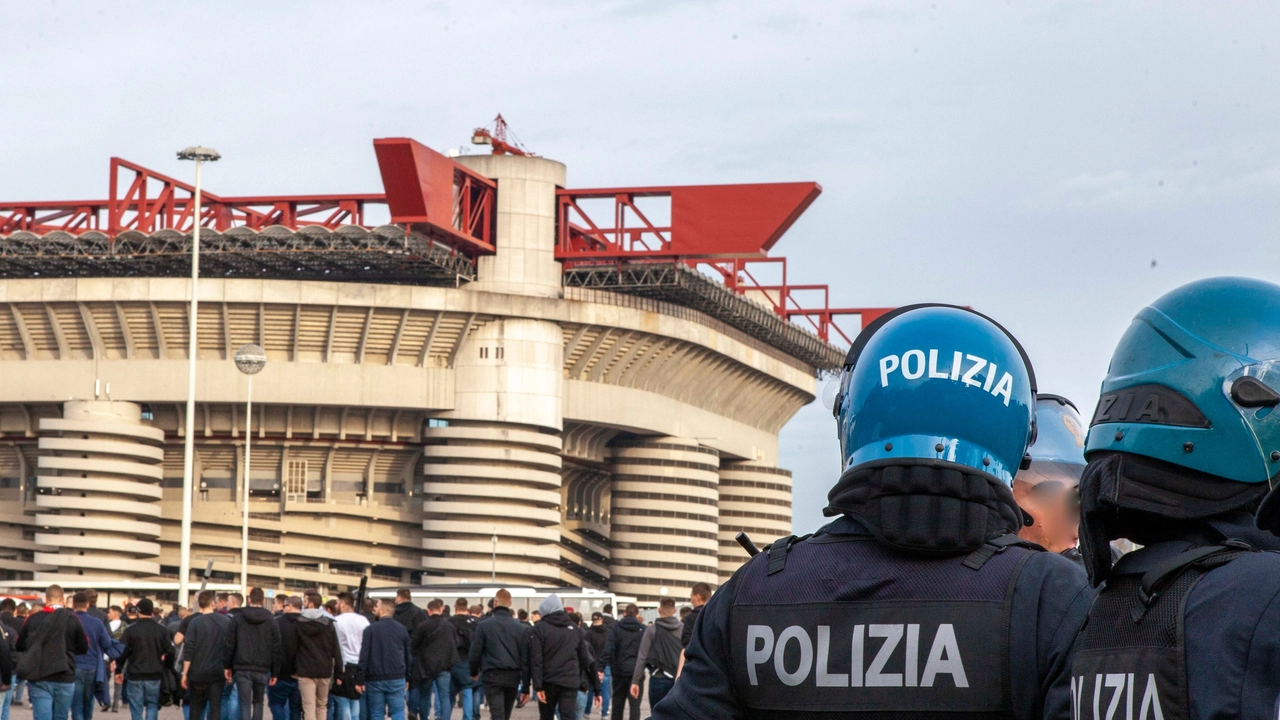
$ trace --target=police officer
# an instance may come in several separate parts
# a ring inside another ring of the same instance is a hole
[[[1075,405],[1062,396],[1040,393],[1036,401],[1037,438],[1029,453],[1031,460],[1030,466],[1016,473],[1011,487],[1015,500],[1031,519],[1031,523],[1018,532],[1019,536],[1052,552],[1063,554],[1079,563],[1080,557],[1077,547],[1079,518],[1078,483],[1085,465],[1084,454],[1085,429]]]
[[[1170,292],[1138,313],[1114,352],[1086,443],[1087,468],[1081,480],[1081,548],[1093,584],[1106,583],[1077,642],[1072,662],[1072,693],[1078,716],[1143,719],[1271,718],[1280,689],[1280,560],[1278,539],[1262,530],[1280,530],[1280,494],[1270,490],[1280,476],[1280,299],[1280,286],[1245,278],[1215,278],[1192,283]],[[1122,537],[1144,546],[1113,563],[1107,542]]]
[[[1065,716],[1069,709],[1068,650],[1093,598],[1083,570],[1062,556],[1041,551],[1015,536],[1024,521],[1009,486],[1034,435],[1034,383],[1032,370],[1016,340],[989,318],[959,307],[931,305],[906,307],[878,320],[860,334],[849,353],[835,410],[845,471],[830,493],[826,514],[841,516],[811,537],[779,539],[749,561],[711,598],[696,623],[682,672],[672,692],[653,710],[655,720],[682,718],[968,717],[972,718]]]

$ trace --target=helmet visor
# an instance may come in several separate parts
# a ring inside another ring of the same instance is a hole
[[[1269,360],[1245,366],[1232,373],[1224,380],[1223,391],[1252,434],[1265,464],[1270,460],[1266,455],[1280,448],[1280,360]]]

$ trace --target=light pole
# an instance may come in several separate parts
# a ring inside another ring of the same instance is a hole
[[[178,160],[193,160],[196,164],[193,212],[192,216],[193,232],[191,270],[191,291],[188,328],[189,336],[188,350],[189,368],[185,424],[183,486],[179,579],[179,602],[189,607],[189,586],[191,543],[191,521],[193,490],[194,433],[198,308],[199,243],[201,224],[201,171],[203,163],[217,161],[222,156],[215,150],[194,145],[177,152]]]
[[[248,388],[246,406],[245,460],[244,464],[241,559],[241,578],[242,592],[247,596],[249,591],[248,580],[248,542],[251,458],[252,414],[252,390],[253,376],[263,369],[267,360],[265,350],[257,344],[246,344],[238,349],[234,357],[234,361],[238,369],[248,377]]]
[[[491,582],[496,582],[496,557],[498,538],[495,527],[493,536],[492,537],[492,554],[491,577]]]

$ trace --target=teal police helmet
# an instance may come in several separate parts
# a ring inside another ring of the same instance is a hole
[[[1000,325],[984,315],[963,307],[930,304],[904,307],[875,320],[856,339],[848,353],[834,410],[845,472],[868,463],[898,459],[911,461],[932,460],[954,463],[993,476],[1007,487],[1024,461],[1026,450],[1035,438],[1035,382],[1033,369],[1019,343]]]
[[[1224,277],[1193,282],[1169,292],[1138,313],[1115,349],[1087,437],[1086,456],[1105,451],[1132,453],[1241,483],[1274,482],[1280,467],[1280,345],[1280,286],[1255,279]]]

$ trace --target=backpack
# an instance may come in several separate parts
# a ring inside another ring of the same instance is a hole
[[[682,649],[680,641],[673,633],[659,626],[655,626],[654,635],[647,659],[647,665],[655,672],[660,671],[669,677],[675,678],[678,667],[679,659]]]

